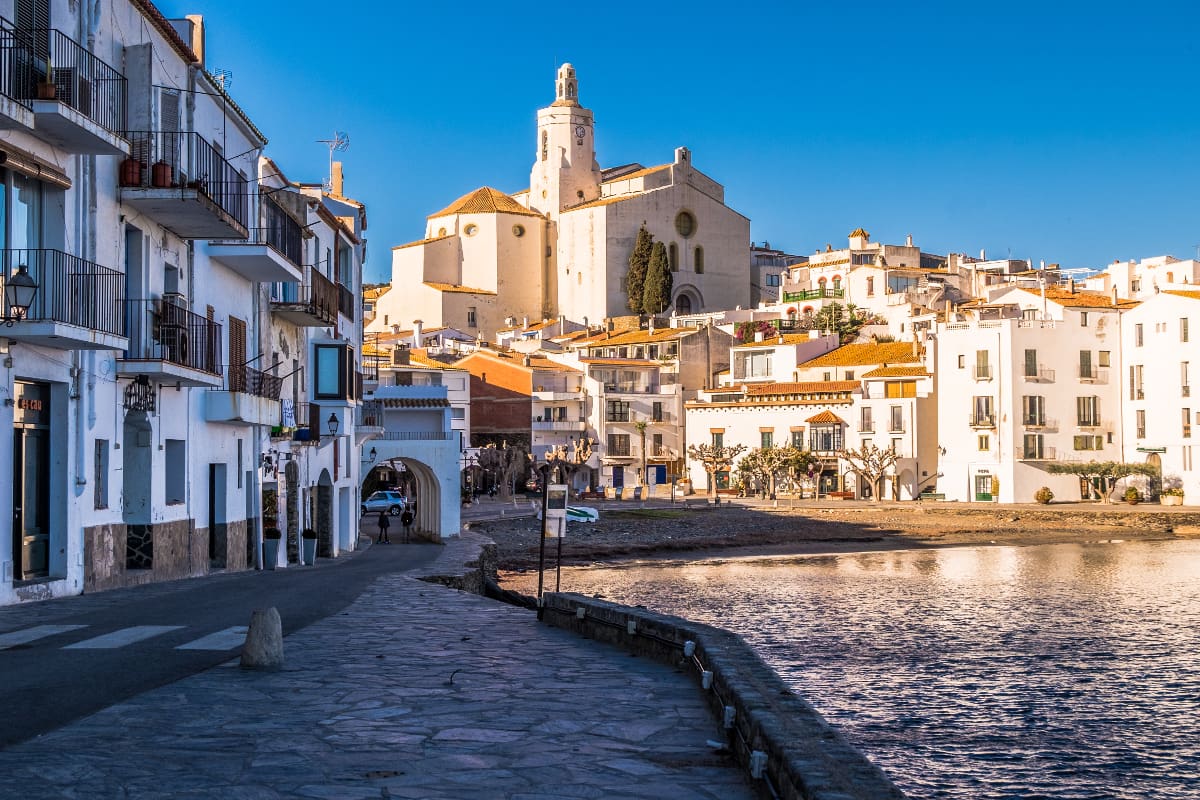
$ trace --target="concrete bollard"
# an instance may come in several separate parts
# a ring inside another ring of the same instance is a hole
[[[281,619],[275,606],[265,609],[257,609],[252,614],[242,651],[240,665],[242,669],[275,670],[281,668],[284,662]]]

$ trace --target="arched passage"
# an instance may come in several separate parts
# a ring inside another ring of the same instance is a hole
[[[374,489],[395,488],[407,496],[414,511],[413,535],[436,540],[460,533],[461,505],[458,487],[461,480],[457,449],[448,441],[437,440],[408,442],[383,439],[372,442],[377,451],[377,467],[365,478],[362,495],[365,499]],[[378,480],[380,475],[386,476],[386,485]],[[423,446],[427,453],[415,454]],[[369,523],[365,530],[371,530]]]
[[[285,495],[286,555],[288,563],[299,563],[299,554],[300,495],[299,476],[299,466],[295,460],[289,460],[285,467]]]
[[[332,557],[333,525],[333,491],[332,480],[328,470],[323,469],[319,477],[316,492],[316,506],[314,518],[317,534],[317,556],[327,558]]]

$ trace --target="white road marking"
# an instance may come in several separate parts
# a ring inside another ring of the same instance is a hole
[[[248,626],[234,626],[208,635],[188,643],[175,647],[179,650],[203,650],[222,651],[235,649],[243,645],[248,630]]]
[[[85,625],[42,625],[0,635],[0,651],[19,645],[24,644],[43,638],[88,627]]]
[[[63,649],[114,649],[172,631],[181,629],[185,626],[161,626],[143,625],[121,629],[113,632],[65,646]]]

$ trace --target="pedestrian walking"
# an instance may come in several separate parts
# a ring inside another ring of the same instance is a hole
[[[388,533],[390,522],[388,511],[386,510],[380,512],[378,520],[379,534],[377,542],[381,544],[390,543],[390,539]]]
[[[412,508],[406,508],[401,517],[401,521],[404,528],[404,543],[408,543],[409,540],[410,530],[415,518]]]

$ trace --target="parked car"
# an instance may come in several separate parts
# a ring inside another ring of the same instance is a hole
[[[392,516],[399,516],[407,506],[408,502],[404,495],[396,491],[381,490],[375,492],[364,501],[361,506],[363,515],[375,512],[386,511]]]

